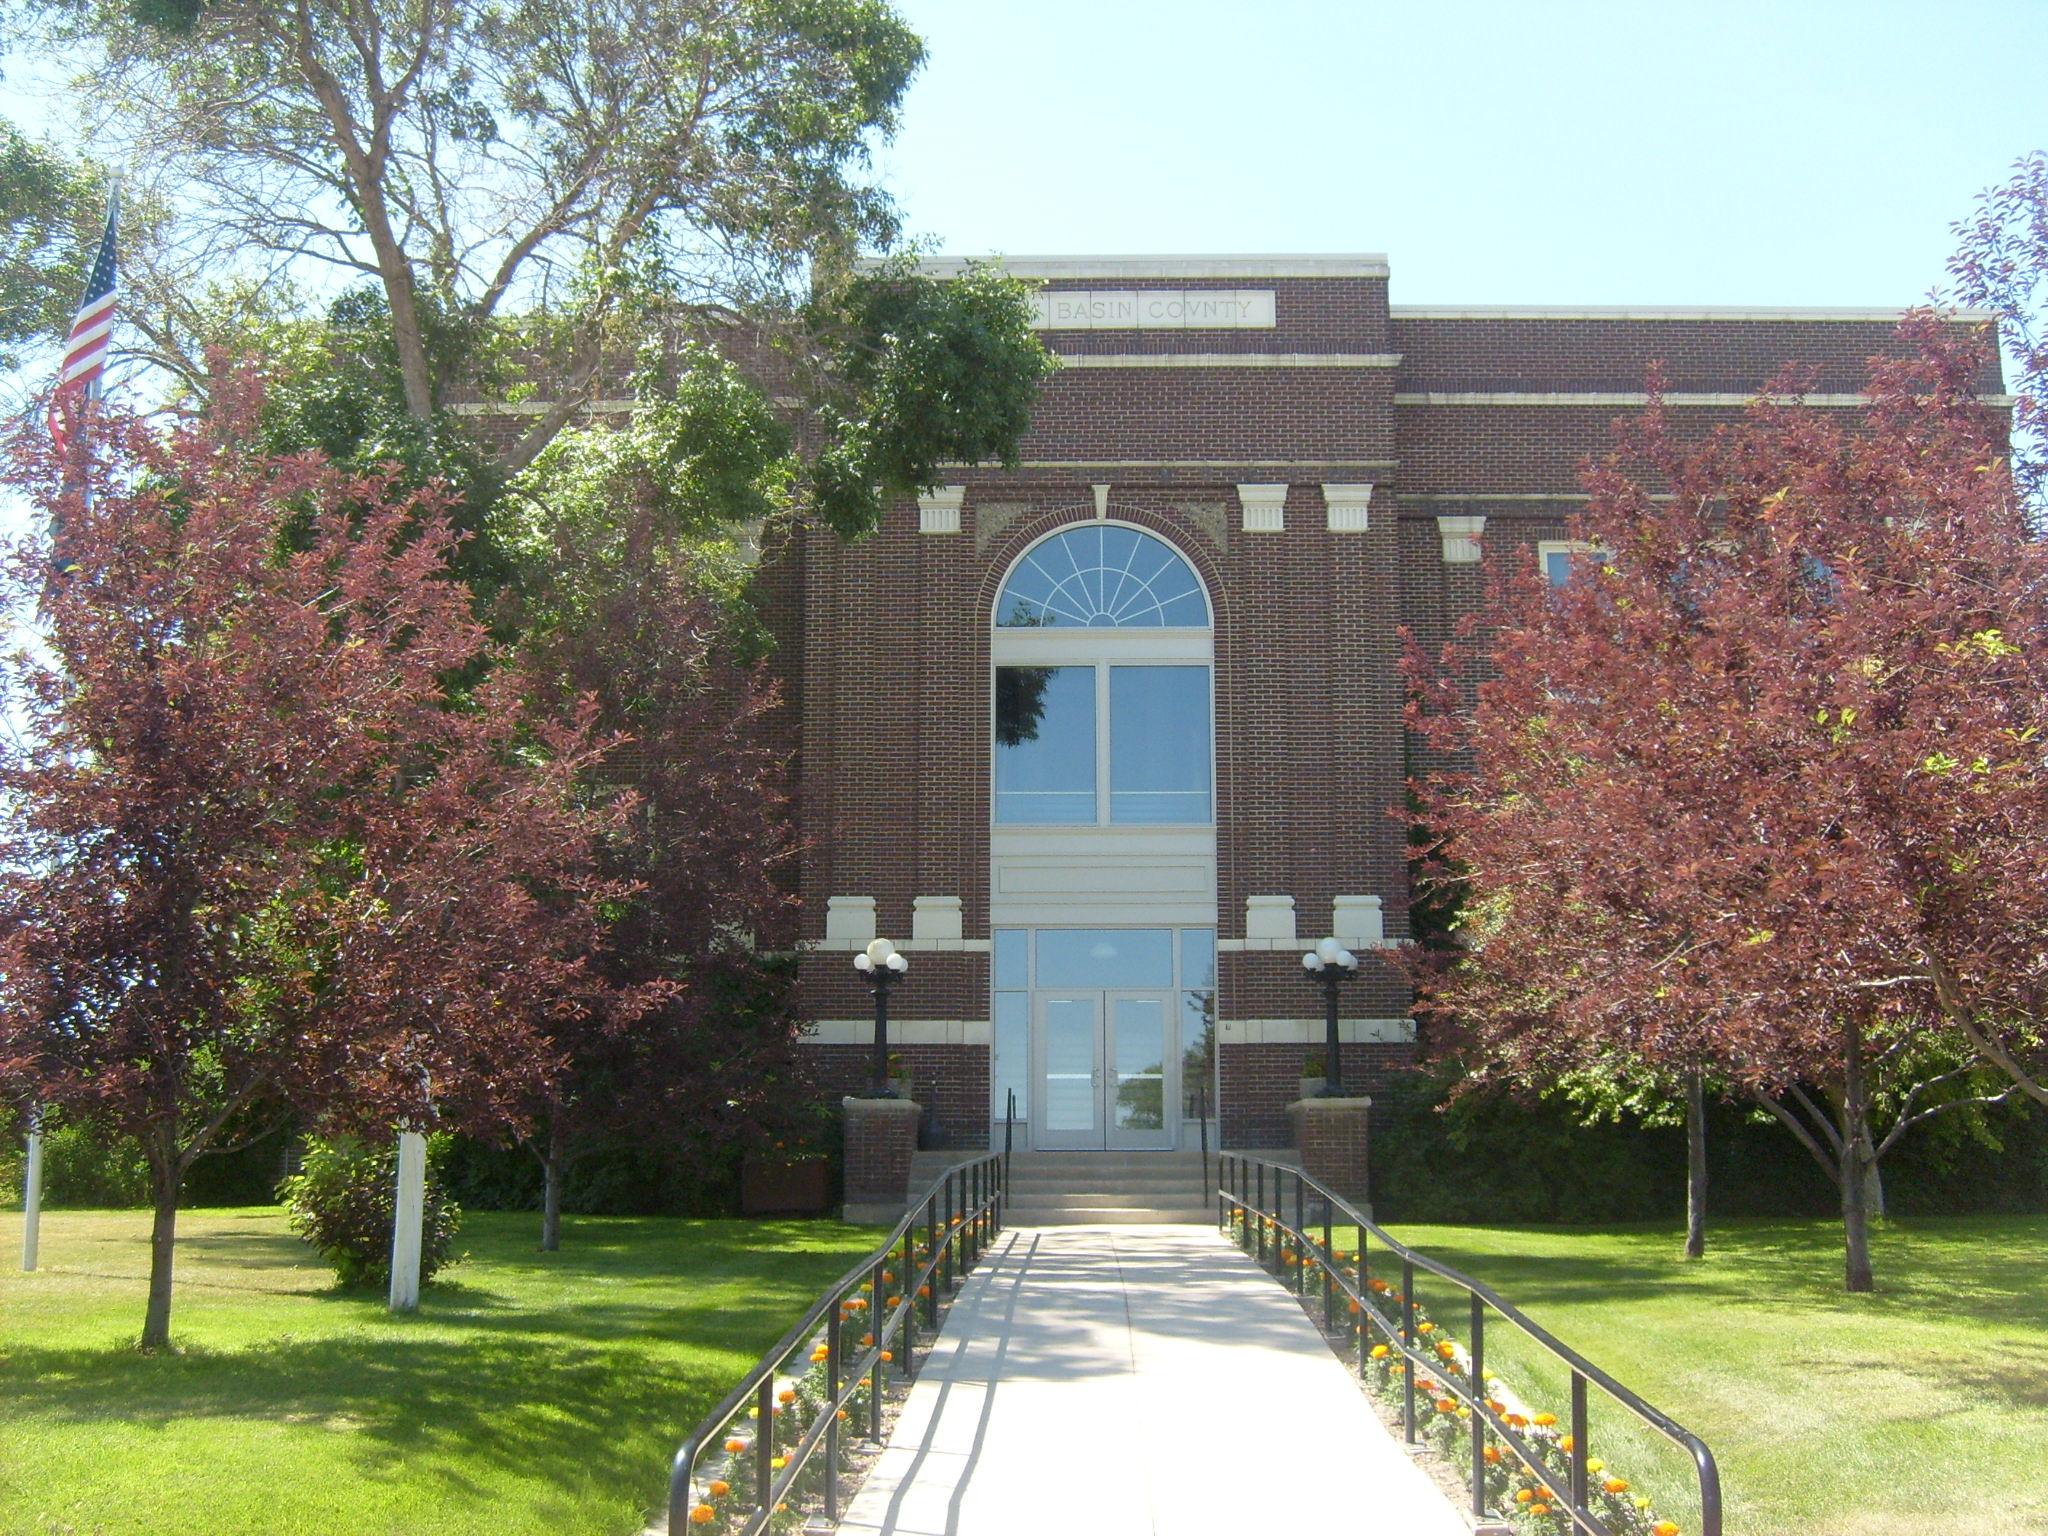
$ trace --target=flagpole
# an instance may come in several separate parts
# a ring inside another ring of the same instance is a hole
[[[61,402],[81,339],[79,325],[94,306],[97,296],[104,296],[109,306],[106,317],[107,335],[111,332],[115,264],[114,247],[121,196],[121,179],[118,172],[110,179],[108,213],[78,318],[74,323],[50,411],[50,428],[67,463],[66,481],[78,480],[83,508],[90,510],[95,496],[90,475],[83,472],[82,450],[67,428],[59,435],[63,408]],[[81,427],[90,414],[90,406],[104,397],[104,363],[108,342],[103,336],[95,345],[99,356],[86,379],[82,393],[86,406],[80,417]],[[59,578],[71,575],[72,565],[62,555],[63,518],[61,504],[51,510],[49,529],[52,572]],[[104,262],[106,283],[104,290],[95,283]]]

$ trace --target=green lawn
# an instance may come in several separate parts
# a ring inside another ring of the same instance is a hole
[[[1710,1232],[1709,1258],[1695,1265],[1679,1261],[1676,1230],[1401,1226],[1395,1235],[1493,1285],[1562,1339],[1706,1440],[1722,1466],[1730,1536],[1948,1536],[1952,1533],[2048,1533],[2048,1217],[1893,1220],[1875,1235],[1876,1294],[1849,1297],[1841,1289],[1840,1226],[1824,1222],[1731,1221]],[[1685,1467],[1599,1411],[1588,1444],[1693,1535],[1697,1519],[1684,1494]],[[1490,1332],[1489,1360],[1536,1407],[1564,1411],[1566,1383]],[[1461,1340],[1467,1331],[1462,1310],[1417,1287]]]
[[[665,1499],[666,1464],[680,1438],[824,1288],[882,1234],[832,1223],[569,1218],[560,1254],[538,1254],[536,1215],[472,1213],[460,1239],[470,1258],[428,1288],[418,1316],[393,1319],[374,1296],[342,1295],[273,1208],[189,1212],[182,1220],[172,1356],[144,1357],[128,1347],[140,1331],[147,1258],[146,1212],[46,1213],[39,1273],[19,1273],[20,1216],[0,1216],[0,1526],[4,1536],[146,1532],[166,1536],[625,1536]]]

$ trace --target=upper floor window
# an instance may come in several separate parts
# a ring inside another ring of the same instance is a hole
[[[1032,548],[1010,573],[997,604],[996,623],[999,628],[1202,628],[1211,623],[1203,587],[1185,560],[1166,543],[1136,528],[1095,522],[1066,529]]]
[[[1549,584],[1554,587],[1562,587],[1569,584],[1577,570],[1583,569],[1589,564],[1606,564],[1612,558],[1606,550],[1581,541],[1540,541],[1537,547],[1539,563]]]
[[[1212,631],[1207,593],[1187,561],[1165,541],[1130,525],[1095,522],[1066,527],[1025,552],[1002,585],[993,632],[993,819],[999,824],[1056,826],[1152,825],[1189,827],[1213,825]]]

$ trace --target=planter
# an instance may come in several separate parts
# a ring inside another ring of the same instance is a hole
[[[892,1097],[907,1100],[914,1098],[914,1081],[912,1076],[907,1074],[890,1076],[889,1081]]]
[[[1326,1078],[1322,1076],[1304,1076],[1298,1079],[1298,1097],[1302,1099],[1318,1098],[1322,1095],[1326,1084]]]
[[[744,1215],[806,1215],[826,1212],[831,1206],[830,1164],[821,1158],[799,1160],[749,1157],[743,1161],[741,1171],[741,1208]]]

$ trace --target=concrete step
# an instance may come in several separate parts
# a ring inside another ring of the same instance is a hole
[[[1107,1226],[1164,1224],[1215,1225],[1213,1212],[1192,1207],[1180,1208],[1146,1206],[1078,1209],[1049,1208],[1017,1212],[1006,1217],[1006,1225],[1013,1227]]]

